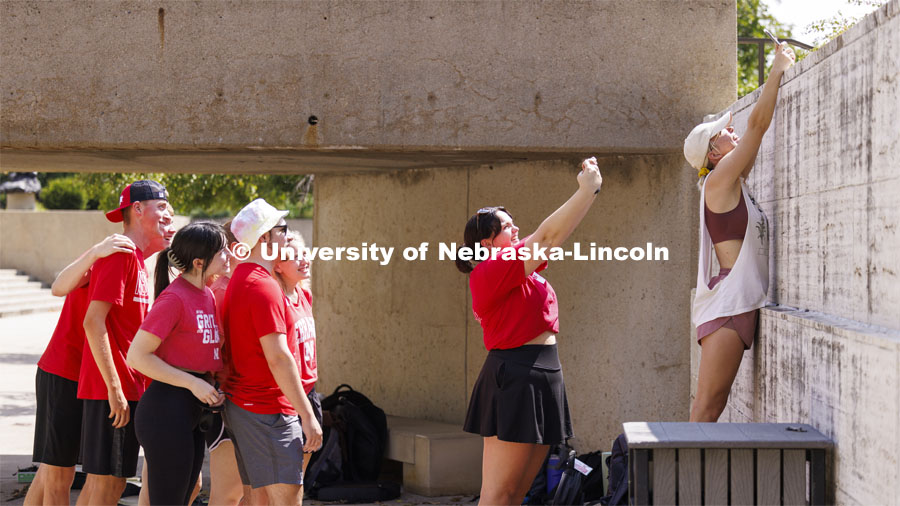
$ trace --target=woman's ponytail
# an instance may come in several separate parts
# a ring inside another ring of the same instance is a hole
[[[459,271],[465,274],[470,274],[474,269],[474,263],[470,260],[462,260],[459,256],[459,251],[457,251],[457,256],[455,262],[457,267]]]
[[[166,247],[157,256],[157,260],[155,270],[154,298],[158,298],[160,294],[170,283],[170,258],[171,248]]]
[[[199,274],[203,277],[214,256],[226,246],[225,232],[220,225],[210,222],[194,222],[184,227],[177,232],[172,240],[171,246],[162,250],[157,257],[157,264],[155,274],[155,297],[159,296],[170,284],[170,269],[174,268],[182,272],[189,272],[193,267],[194,260],[199,259],[203,261],[203,271]]]

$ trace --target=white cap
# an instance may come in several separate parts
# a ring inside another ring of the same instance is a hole
[[[703,123],[695,127],[686,138],[684,144],[684,156],[693,168],[699,170],[706,165],[709,148],[709,142],[711,138],[725,128],[730,125],[732,118],[731,111],[716,120]]]
[[[255,246],[261,236],[276,226],[276,224],[290,212],[278,210],[261,198],[253,201],[244,207],[235,217],[231,223],[231,230],[235,237],[238,241],[247,245],[251,248]]]

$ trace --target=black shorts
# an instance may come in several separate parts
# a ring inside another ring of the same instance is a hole
[[[528,345],[512,349],[490,351],[473,389],[464,425],[465,431],[487,437],[497,436],[501,441],[549,445],[560,444],[573,435],[562,372],[556,345]]]
[[[210,424],[204,433],[207,447],[210,452],[214,451],[223,442],[232,441],[233,437],[230,430],[225,426],[223,417],[221,412],[214,412],[216,413],[211,413]]]
[[[82,467],[85,474],[110,475],[117,477],[132,477],[136,475],[139,449],[139,444],[135,434],[134,419],[137,406],[137,401],[128,401],[131,418],[125,427],[117,429],[112,426],[108,400],[84,400],[81,442],[82,452]]]
[[[310,392],[307,396],[311,404],[312,409],[316,419],[321,428],[323,421],[323,414],[321,402],[321,398],[313,386]]]
[[[36,412],[33,454],[33,461],[60,467],[71,467],[79,463],[79,455],[83,406],[83,401],[77,398],[77,382],[46,372],[38,367],[36,375]]]

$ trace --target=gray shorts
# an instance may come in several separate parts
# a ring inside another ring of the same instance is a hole
[[[234,437],[235,454],[242,483],[255,488],[276,484],[286,484],[303,485],[302,471],[304,438],[298,415],[289,416],[282,414],[258,414],[245,410],[226,399],[224,415],[226,424]]]

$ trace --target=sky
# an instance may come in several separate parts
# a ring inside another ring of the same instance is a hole
[[[806,29],[809,24],[818,20],[831,18],[839,12],[846,17],[862,17],[878,8],[877,6],[858,6],[854,0],[765,0],[769,11],[774,17],[783,23],[794,24],[793,39],[812,44],[816,43],[816,34],[811,33]]]

